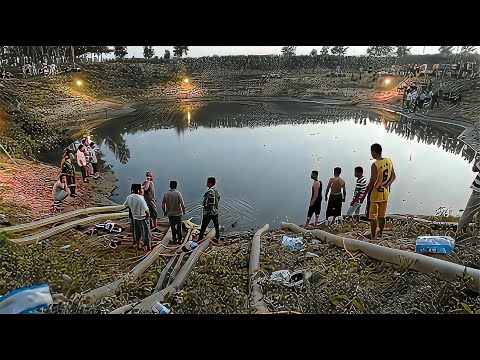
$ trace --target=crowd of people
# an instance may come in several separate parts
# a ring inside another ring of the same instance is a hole
[[[418,84],[416,81],[412,84],[406,84],[404,89],[402,107],[408,111],[414,113],[420,110],[425,109],[432,109],[439,106],[439,91],[433,91],[433,84],[430,82],[423,84]]]
[[[77,197],[77,193],[76,192],[78,185],[75,173],[76,172],[75,159],[82,175],[82,180],[85,184],[89,182],[89,178],[98,179],[100,176],[96,151],[96,144],[87,138],[83,138],[75,153],[69,148],[64,150],[60,164],[61,173],[58,180],[53,186],[52,192],[53,200],[53,206],[54,210],[61,211],[68,196],[71,200]]]
[[[370,234],[366,236],[369,239],[381,238],[384,230],[387,207],[391,184],[395,181],[396,177],[392,161],[388,158],[382,158],[382,148],[380,144],[376,143],[371,146],[371,156],[376,160],[371,166],[370,180],[367,185],[366,179],[363,175],[363,169],[360,165],[354,168],[354,175],[357,179],[350,206],[347,212],[347,217],[352,217],[354,213],[358,221],[360,215],[360,209],[366,197],[367,203],[365,214],[370,220]],[[325,194],[325,201],[327,201],[326,220],[327,226],[331,217],[333,223],[337,217],[342,217],[342,205],[346,198],[346,182],[340,177],[342,169],[335,166],[333,173],[334,176],[329,179]],[[315,214],[314,226],[319,226],[318,219],[321,211],[322,195],[322,183],[318,178],[318,170],[313,170],[311,174],[312,183],[312,193],[307,213],[307,217],[305,227],[310,225],[313,214]],[[379,229],[377,235],[377,224]]]
[[[75,159],[81,172],[83,182],[88,183],[90,178],[96,179],[100,178],[96,150],[96,144],[85,137],[78,146],[75,153],[69,148],[65,149],[60,164],[61,173],[52,188],[53,206],[55,211],[62,211],[68,197],[72,200],[78,196],[76,192],[78,187],[76,175]],[[130,228],[133,235],[133,246],[138,248],[147,250],[151,249],[150,232],[159,232],[157,225],[158,214],[153,172],[149,171],[146,174],[146,180],[141,184],[135,183],[131,185],[131,193],[126,199],[123,205],[129,209]],[[183,239],[182,232],[182,217],[185,213],[185,203],[182,195],[177,189],[177,181],[173,180],[169,182],[170,189],[163,195],[161,206],[164,216],[168,217],[169,222],[172,232],[172,239],[174,243],[181,244]],[[207,190],[203,197],[203,216],[198,241],[204,238],[207,227],[212,221],[216,232],[212,241],[218,243],[220,239],[220,230],[218,218],[218,209],[220,194],[216,187],[216,177],[209,177],[206,184]]]
[[[146,179],[142,184],[134,183],[131,186],[131,194],[128,195],[123,205],[129,209],[130,227],[133,234],[133,242],[132,246],[142,250],[151,250],[151,232],[158,232],[157,223],[157,205],[153,181],[153,173],[149,170],[146,174]],[[164,216],[168,217],[169,223],[171,230],[173,243],[178,244],[182,244],[183,239],[182,230],[182,216],[185,215],[185,202],[181,193],[177,188],[178,184],[176,180],[169,181],[169,189],[163,196],[161,206]],[[206,184],[207,189],[203,197],[203,214],[201,226],[197,242],[200,242],[204,238],[207,227],[212,221],[215,229],[215,235],[212,241],[216,243],[220,243],[220,231],[218,217],[218,208],[220,197],[219,192],[215,186],[216,182],[215,177],[208,177]]]

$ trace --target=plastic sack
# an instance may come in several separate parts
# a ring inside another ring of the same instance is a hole
[[[284,235],[282,239],[282,245],[286,247],[287,249],[292,251],[295,250],[299,250],[304,247],[303,241],[303,237],[296,237],[298,238],[291,237]]]
[[[0,314],[28,314],[37,312],[37,310],[42,309],[47,310],[53,303],[53,299],[48,284],[42,284],[33,286],[17,289],[10,292],[5,295],[0,297]]]

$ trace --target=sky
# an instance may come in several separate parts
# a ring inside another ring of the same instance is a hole
[[[281,54],[282,46],[190,46],[189,48],[188,57],[197,57],[217,55],[258,55]],[[439,46],[411,46],[411,54],[425,54],[438,53]],[[143,58],[143,46],[130,46],[128,49],[128,53],[127,57]],[[319,53],[323,46],[298,46],[296,50],[296,55],[308,55],[312,49],[316,49]],[[347,55],[365,55],[368,46],[350,46],[347,51]],[[163,56],[166,49],[170,50],[172,56],[173,54],[173,46],[154,46],[155,55],[159,56]]]

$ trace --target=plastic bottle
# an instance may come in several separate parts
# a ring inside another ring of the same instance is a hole
[[[196,248],[199,245],[196,242],[192,241],[188,241],[182,248],[183,251],[186,252],[190,251]]]
[[[168,314],[170,313],[170,309],[169,309],[162,304],[158,302],[157,302],[153,305],[152,309],[155,313],[162,314]]]

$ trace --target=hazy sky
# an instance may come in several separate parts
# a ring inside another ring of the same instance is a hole
[[[189,49],[188,57],[197,57],[217,55],[257,55],[280,54],[281,52],[282,46],[190,46]],[[411,50],[412,54],[420,54],[437,53],[439,46],[412,46]],[[368,46],[351,46],[347,51],[347,55],[365,55]],[[143,46],[130,46],[128,49],[128,53],[127,57],[135,56],[136,58],[143,57]],[[312,49],[321,50],[322,46],[298,46],[296,50],[296,54],[299,55],[309,54]],[[154,46],[155,54],[160,57],[164,55],[165,49],[170,50],[172,56],[173,54],[173,46]]]

